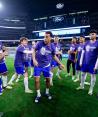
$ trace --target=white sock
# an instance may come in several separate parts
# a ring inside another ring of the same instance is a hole
[[[3,87],[6,87],[7,85],[7,76],[3,76],[2,74],[2,79]]]
[[[54,73],[50,72],[50,83],[54,82],[53,81],[53,74]]]
[[[91,77],[90,90],[94,91],[93,90],[93,89],[95,85],[96,79],[96,75],[94,74],[92,74]]]
[[[31,75],[29,76],[33,76],[33,68],[31,66]]]
[[[30,89],[28,87],[28,77],[25,77],[24,80],[24,84],[25,90],[26,90]]]
[[[79,79],[79,75],[80,71],[76,71],[76,75],[77,79]]]
[[[37,91],[37,97],[41,97],[40,89],[38,90]]]
[[[16,78],[17,77],[15,73],[10,80],[9,83],[9,84],[13,82]]]
[[[86,79],[86,73],[81,73],[81,82],[80,86],[83,88],[84,88],[84,84]]]
[[[49,94],[49,88],[46,88],[46,94]]]

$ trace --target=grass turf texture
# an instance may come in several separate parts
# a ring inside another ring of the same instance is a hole
[[[51,87],[51,91],[53,98],[51,101],[49,101],[43,96],[40,103],[39,104],[35,104],[34,102],[34,98],[36,94],[34,90],[34,78],[30,78],[29,81],[29,85],[30,89],[33,89],[34,93],[32,94],[28,94],[24,93],[23,77],[22,76],[19,82],[20,83],[15,83],[12,90],[6,90],[4,91],[2,96],[0,96],[0,112],[4,112],[3,117],[41,117],[39,116],[46,117],[88,117],[98,117],[98,100],[96,97],[96,96],[98,89],[98,81],[97,79],[96,85],[94,89],[94,95],[92,96],[90,96],[86,93],[88,93],[89,86],[85,86],[85,90],[83,91],[77,91],[76,89],[79,85],[79,81],[78,83],[74,83],[71,78],[72,77],[65,77],[65,73],[66,74],[63,70],[61,74],[62,80],[60,80],[54,75],[54,85],[55,86]],[[8,78],[10,79],[14,72],[13,63],[13,59],[11,58],[7,58],[6,62],[7,64],[9,73],[8,74]],[[44,79],[45,78],[41,77],[41,88],[42,94],[44,93],[45,89],[45,84]],[[87,81],[91,82],[88,74]],[[66,61],[67,60],[63,60],[64,65]],[[57,70],[53,71],[56,72],[56,71]],[[97,77],[98,79],[98,76]]]

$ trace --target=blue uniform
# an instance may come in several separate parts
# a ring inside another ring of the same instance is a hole
[[[59,59],[60,61],[60,56],[61,58],[60,54],[57,53],[60,51],[61,51],[61,47],[60,44],[54,43],[53,44],[55,48],[55,51],[56,55]],[[54,60],[52,60],[51,65],[52,67],[56,67],[60,65]]]
[[[20,45],[19,45],[17,49],[14,63],[15,70],[17,74],[22,74],[22,76],[25,72],[25,67],[24,63],[26,59],[26,56],[24,52],[26,50],[25,47],[26,46]]]
[[[78,51],[77,56],[76,69],[77,70],[81,71],[79,70],[81,70],[80,63],[81,54],[84,47],[84,45],[85,44],[81,43],[79,45],[78,43],[77,51],[77,53]]]
[[[84,48],[84,52],[85,51],[82,65],[82,71],[85,72],[89,72],[91,74],[96,74],[96,71],[94,71],[95,64],[98,56],[98,41],[93,42],[89,41],[85,44]]]
[[[70,51],[72,52],[76,52],[77,48],[77,44],[71,44],[70,47]],[[68,59],[72,61],[75,61],[75,55],[76,54],[72,53],[70,55],[69,53]]]
[[[55,49],[53,44],[46,45],[44,42],[45,41],[42,41],[38,43],[35,48],[36,52],[36,59],[38,63],[38,64],[37,68],[35,65],[34,70],[34,76],[36,77],[40,77],[41,73],[42,72],[44,76],[44,77],[49,78],[50,76],[50,70],[51,66],[50,66],[52,58],[53,55],[54,57],[55,53]]]
[[[1,59],[0,60],[0,74],[3,74],[7,72],[7,69],[4,58],[3,58]],[[0,42],[0,54],[4,53],[3,52],[2,46],[2,42]]]

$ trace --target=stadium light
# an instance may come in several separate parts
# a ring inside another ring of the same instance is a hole
[[[1,2],[0,3],[0,11],[3,7],[3,6]]]

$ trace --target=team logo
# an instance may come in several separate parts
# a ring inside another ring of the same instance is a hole
[[[78,48],[79,53],[82,49],[81,47],[78,47]]]
[[[90,51],[90,46],[88,45],[87,44],[86,49],[87,52]]]
[[[45,55],[46,50],[43,46],[40,51],[41,54],[44,55]]]

